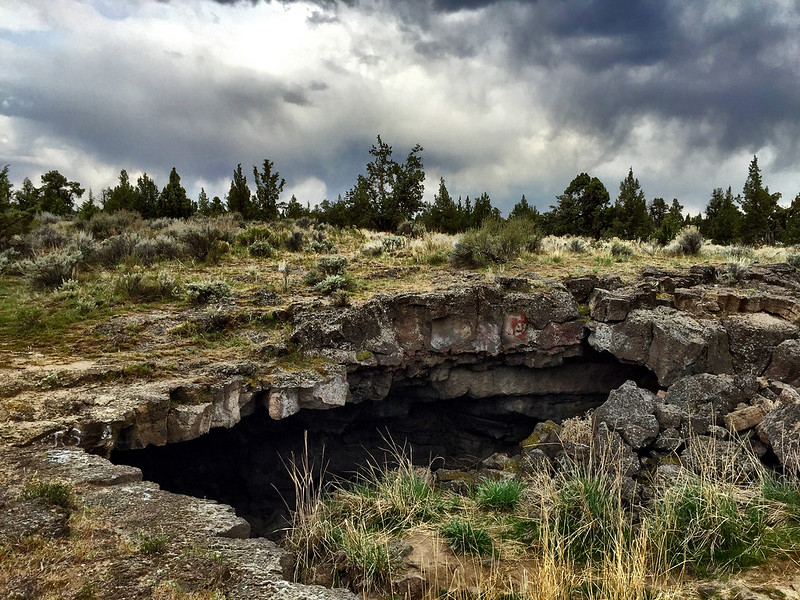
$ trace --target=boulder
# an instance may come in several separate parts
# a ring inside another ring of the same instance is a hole
[[[782,342],[772,349],[770,364],[765,373],[766,376],[772,379],[776,379],[796,387],[800,387],[800,339],[790,339]]]
[[[785,469],[793,473],[800,471],[800,404],[791,402],[778,405],[768,412],[757,428],[758,435],[762,442],[771,447],[778,459]]]
[[[596,287],[590,298],[589,306],[592,318],[598,321],[611,322],[623,320],[632,309],[651,308],[656,304],[656,290],[646,284],[641,284],[636,286],[632,286],[610,290]]]
[[[724,320],[724,325],[729,337],[729,345],[735,373],[749,372],[758,376],[764,372],[768,365],[773,351],[783,342],[790,339],[796,339],[800,330],[797,326],[782,319],[765,313],[755,313],[730,316]]]
[[[603,472],[615,477],[626,478],[631,477],[638,473],[640,465],[639,458],[633,450],[617,432],[610,430],[605,422],[599,422],[595,428],[593,439],[593,444],[591,449],[593,465]]]
[[[735,409],[737,405],[745,399],[743,394],[730,377],[708,374],[700,374],[682,378],[670,387],[664,399],[664,403],[676,407],[683,415],[680,427],[682,433],[685,437],[691,434],[698,435],[703,435],[708,433],[711,426],[725,423],[725,416]]]
[[[608,400],[595,410],[594,417],[596,423],[605,423],[611,431],[619,433],[625,442],[635,450],[640,450],[654,441],[659,433],[659,423],[655,415],[656,397],[652,392],[638,387],[634,381],[628,381],[619,388],[614,390],[609,395]]]

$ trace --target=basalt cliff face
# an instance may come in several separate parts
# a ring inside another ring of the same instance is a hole
[[[233,428],[245,417],[261,412],[276,422],[299,414],[361,404],[389,406],[405,402],[476,401],[494,415],[522,415],[537,422],[557,421],[595,407],[594,430],[597,445],[612,448],[622,459],[632,494],[637,494],[636,477],[647,461],[676,452],[691,462],[695,444],[711,438],[726,441],[735,433],[758,454],[791,470],[799,470],[800,438],[800,276],[789,265],[753,266],[739,282],[725,279],[714,267],[698,267],[679,274],[645,268],[638,280],[625,284],[617,277],[584,276],[559,282],[530,277],[502,277],[435,292],[378,295],[358,306],[341,309],[297,305],[275,312],[291,328],[285,343],[266,348],[263,360],[185,366],[185,372],[157,380],[110,381],[101,365],[82,362],[48,368],[59,375],[57,385],[48,384],[46,374],[20,370],[2,373],[3,401],[0,407],[0,436],[5,443],[3,463],[45,464],[57,476],[60,466],[80,471],[79,448],[100,456],[90,458],[112,468],[102,457],[114,450],[129,450],[197,439],[218,428]],[[547,443],[551,430],[540,426],[523,450],[528,463],[554,463],[560,459]],[[204,536],[247,536],[246,525],[225,514]],[[123,479],[96,483],[112,490],[145,485],[125,470]],[[269,581],[281,581],[280,569],[273,564]],[[224,552],[247,554],[241,548]]]

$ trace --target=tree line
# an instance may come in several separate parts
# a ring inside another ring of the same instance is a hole
[[[270,221],[275,219],[308,217],[340,227],[352,226],[395,232],[404,222],[419,221],[429,230],[453,234],[481,226],[486,220],[503,218],[486,191],[473,199],[452,198],[442,177],[432,203],[423,201],[425,175],[420,144],[413,147],[402,162],[394,160],[392,148],[379,137],[369,150],[370,160],[352,188],[334,201],[325,200],[317,206],[302,205],[293,194],[289,201],[280,200],[286,183],[270,160],[265,159],[260,166],[252,165],[252,190],[241,163],[234,169],[229,190],[224,200],[216,196],[210,199],[203,188],[196,200],[190,199],[174,166],[163,189],[144,172],[134,183],[123,168],[116,185],[102,190],[98,202],[91,191],[84,200],[85,189],[55,170],[43,174],[38,188],[27,177],[16,191],[9,178],[9,164],[0,169],[0,239],[25,230],[39,211],[88,219],[98,212],[133,211],[145,218],[207,216],[236,213],[248,220]],[[685,216],[678,198],[668,203],[661,197],[648,202],[632,168],[620,183],[618,196],[613,203],[606,187],[598,178],[582,172],[576,176],[545,213],[530,205],[524,195],[509,213],[508,219],[526,219],[545,234],[585,236],[595,238],[651,239],[667,244],[686,225],[696,225],[703,235],[721,244],[738,243],[757,244],[800,243],[800,193],[788,207],[779,206],[780,194],[770,192],[762,177],[756,156],[752,158],[742,192],[734,195],[731,187],[714,189],[703,214]]]

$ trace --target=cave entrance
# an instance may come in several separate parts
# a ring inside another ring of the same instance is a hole
[[[216,429],[196,440],[136,450],[114,450],[110,458],[115,463],[141,467],[145,479],[158,483],[164,490],[217,500],[235,507],[237,514],[249,521],[254,535],[276,537],[286,525],[287,506],[294,507],[294,487],[286,467],[294,456],[300,458],[307,443],[309,457],[318,467],[324,462],[327,477],[352,477],[367,463],[391,461],[390,445],[403,446],[417,464],[460,469],[470,468],[497,451],[517,455],[520,444],[540,421],[551,419],[557,421],[580,415],[604,402],[610,390],[631,378],[644,388],[657,389],[655,377],[644,368],[621,364],[607,358],[597,357],[590,365],[584,362],[549,368],[548,377],[557,382],[563,377],[565,390],[573,390],[575,375],[585,369],[592,383],[580,393],[555,393],[487,396],[480,398],[460,397],[443,400],[436,398],[427,384],[411,378],[394,384],[388,397],[378,402],[367,401],[327,410],[306,410],[280,421],[272,420],[262,407],[230,429]]]

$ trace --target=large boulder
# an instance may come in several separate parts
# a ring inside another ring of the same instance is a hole
[[[772,351],[770,365],[764,374],[771,379],[776,379],[794,386],[795,387],[800,387],[800,340],[796,339],[790,339],[782,342],[775,347]]]
[[[728,333],[730,350],[732,356],[734,371],[738,373],[750,373],[758,376],[764,372],[770,361],[771,353],[784,341],[797,338],[800,330],[797,326],[782,319],[765,313],[732,315],[724,320],[724,326]]]
[[[631,311],[623,322],[616,323],[590,322],[588,326],[590,333],[588,341],[596,350],[609,352],[622,361],[645,365],[655,373],[661,385],[669,386],[683,376],[706,372],[715,373],[733,373],[733,367],[729,350],[727,332],[717,321],[710,319],[696,319],[689,315],[667,307],[657,307],[651,310],[639,309]]]
[[[743,392],[734,384],[732,377],[715,375],[705,373],[682,378],[670,387],[664,399],[664,404],[675,407],[679,410],[682,416],[679,427],[684,436],[708,434],[712,426],[725,424],[725,416],[735,409],[737,405],[745,400]]]
[[[625,442],[635,450],[639,450],[647,446],[657,438],[660,430],[659,423],[655,415],[656,397],[652,392],[638,387],[634,381],[628,381],[610,393],[607,401],[597,408],[594,414],[595,423],[605,423],[611,431],[619,433]]]
[[[756,428],[761,441],[770,446],[784,468],[791,472],[796,473],[800,472],[800,403],[796,393],[792,394],[785,390],[778,399],[783,401],[770,411]]]

